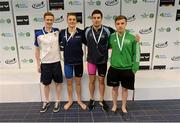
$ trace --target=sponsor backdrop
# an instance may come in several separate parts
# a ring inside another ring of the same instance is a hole
[[[18,50],[19,56],[20,68],[28,68],[33,67],[35,66],[34,47],[33,43],[34,39],[34,29],[38,29],[43,27],[44,24],[43,19],[43,13],[47,11],[47,7],[46,0],[12,0],[13,12],[14,17],[15,21],[15,26]]]
[[[153,65],[153,69],[175,69],[180,68],[180,4],[180,0],[168,0],[170,1],[165,0],[161,0],[158,8],[157,17],[157,22],[155,39],[154,48]]]
[[[30,68],[35,67],[34,46],[34,30],[42,28],[44,24],[43,21],[43,14],[47,11],[51,11],[55,16],[55,20],[54,27],[58,27],[59,29],[63,29],[67,27],[66,22],[66,16],[68,12],[76,12],[78,19],[78,27],[82,29],[87,26],[91,26],[91,14],[94,9],[100,9],[103,13],[103,24],[107,26],[114,28],[114,19],[117,15],[122,14],[128,17],[128,24],[127,29],[134,34],[139,34],[141,37],[141,58],[140,69],[146,70],[147,69],[180,69],[180,4],[180,0],[0,0],[0,69],[15,68]]]
[[[9,69],[15,68],[19,68],[17,52],[16,41],[16,37],[14,29],[14,22],[12,12],[12,5],[9,0],[5,0],[7,1],[0,1],[0,68],[11,68]]]

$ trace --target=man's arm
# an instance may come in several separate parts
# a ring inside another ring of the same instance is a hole
[[[36,46],[35,47],[35,56],[36,60],[37,70],[40,74],[41,71],[40,66],[41,59],[40,61],[40,48]]]

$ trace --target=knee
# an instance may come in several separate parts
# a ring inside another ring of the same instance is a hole
[[[76,82],[76,86],[81,86],[81,82]]]
[[[118,92],[118,87],[114,87],[113,86],[112,91],[117,92]]]
[[[68,86],[72,86],[72,82],[68,82],[67,85]]]
[[[125,88],[122,88],[123,93],[124,92],[127,92],[129,90]]]

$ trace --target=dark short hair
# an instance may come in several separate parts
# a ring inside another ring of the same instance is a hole
[[[97,9],[96,9],[92,12],[91,16],[93,16],[95,14],[100,14],[102,19],[103,15],[101,11]]]
[[[44,18],[47,16],[52,16],[54,19],[54,14],[50,12],[46,12],[45,14],[44,12]]]
[[[127,20],[126,16],[120,15],[116,17],[115,20],[115,24],[116,22],[116,21],[120,20],[125,19],[126,23],[127,21]]]
[[[75,16],[77,20],[77,15],[75,13],[71,12],[69,13],[67,13],[67,18],[70,16]]]

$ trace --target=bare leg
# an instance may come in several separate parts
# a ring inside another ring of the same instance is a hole
[[[122,110],[125,114],[127,111],[126,106],[128,94],[128,89],[122,87]]]
[[[95,87],[95,83],[96,75],[89,75],[89,87],[90,95],[90,99],[94,100],[94,95]]]
[[[105,88],[104,77],[99,76],[98,78],[99,82],[99,89],[100,97],[100,101],[103,101],[104,99]]]
[[[73,102],[72,95],[72,89],[73,91],[72,87],[72,83],[73,79],[67,79],[67,83],[68,97],[68,103],[65,104],[64,107],[65,110],[69,109]]]
[[[60,102],[61,98],[61,85],[63,84],[59,83],[55,83],[56,91],[56,102]]]
[[[44,92],[45,98],[45,102],[49,102],[50,90],[50,85],[44,85]]]
[[[77,98],[77,102],[81,107],[84,111],[86,109],[86,105],[82,102],[81,97],[81,77],[75,77],[76,83],[76,90]]]
[[[112,88],[112,92],[113,104],[112,111],[114,111],[114,113],[117,109],[117,105],[118,91],[119,87],[114,87]]]

